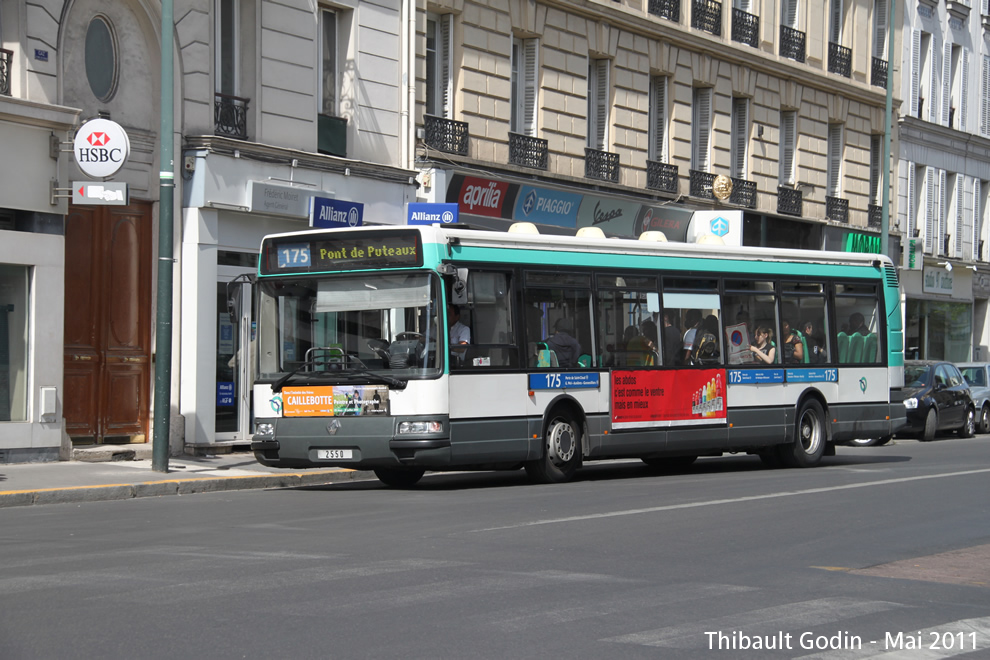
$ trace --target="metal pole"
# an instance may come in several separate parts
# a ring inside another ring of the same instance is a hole
[[[174,192],[173,131],[173,7],[172,0],[162,0],[161,51],[161,79],[159,241],[157,296],[154,414],[152,468],[156,472],[168,472],[170,433],[170,408],[172,345],[173,218]]]
[[[892,130],[892,104],[894,43],[894,21],[896,0],[888,0],[889,12],[887,27],[887,70],[884,133],[883,166],[881,221],[880,254],[888,255],[888,250],[890,220],[889,216],[890,200],[891,152]]]

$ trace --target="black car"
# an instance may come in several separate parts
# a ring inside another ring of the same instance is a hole
[[[957,431],[960,437],[972,437],[975,432],[975,410],[968,384],[957,367],[946,361],[905,361],[904,373],[905,377],[904,404],[907,409],[907,425],[896,434],[900,437],[915,437],[923,441],[932,441],[938,431]]]

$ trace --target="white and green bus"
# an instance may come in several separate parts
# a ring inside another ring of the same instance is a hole
[[[865,438],[887,440],[904,424],[902,324],[896,268],[881,255],[730,247],[713,242],[675,245],[649,232],[638,240],[606,238],[602,235],[548,236],[525,224],[503,232],[438,225],[317,230],[268,236],[262,242],[255,301],[254,453],[262,464],[290,469],[336,467],[371,470],[387,485],[409,487],[427,471],[520,469],[539,482],[564,482],[588,461],[636,458],[652,466],[679,466],[728,452],[756,454],[769,466],[814,467],[839,444]]]

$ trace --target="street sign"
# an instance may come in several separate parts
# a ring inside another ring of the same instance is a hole
[[[129,193],[128,184],[115,182],[82,182],[74,181],[72,185],[72,203],[82,205],[108,205],[123,206],[129,204]]]
[[[74,141],[74,155],[77,165],[84,174],[96,178],[105,178],[114,175],[123,165],[129,156],[130,145],[128,135],[119,124],[106,119],[98,118],[86,122],[77,131]]]
[[[314,196],[312,199],[310,217],[310,226],[318,228],[329,228],[355,227],[363,225],[363,204],[359,203]]]
[[[408,203],[407,225],[414,225],[450,224],[458,222],[459,214],[459,205],[455,203]]]

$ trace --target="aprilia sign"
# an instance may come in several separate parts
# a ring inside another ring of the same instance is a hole
[[[106,119],[93,119],[82,125],[76,134],[74,142],[74,154],[76,162],[81,171],[94,178],[104,178],[112,176],[121,168],[128,158],[130,149],[128,136],[121,126],[114,122]]]

